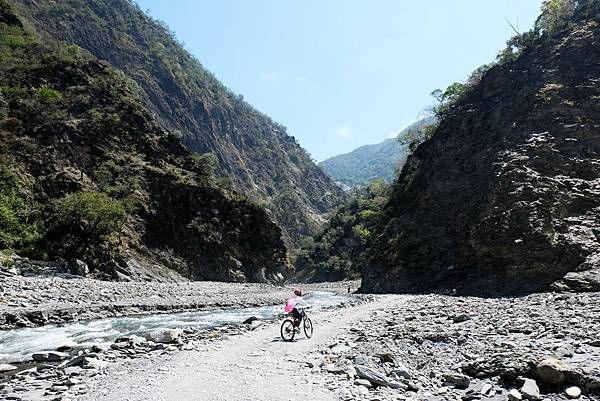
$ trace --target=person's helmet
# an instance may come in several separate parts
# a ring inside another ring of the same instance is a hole
[[[301,290],[299,288],[297,288],[293,290],[294,294],[294,295],[299,296],[303,295],[302,294]]]

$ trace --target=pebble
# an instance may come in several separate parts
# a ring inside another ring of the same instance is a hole
[[[565,392],[568,398],[572,399],[576,399],[580,398],[582,392],[581,391],[579,387],[577,387],[573,386],[566,389]]]
[[[538,386],[535,380],[526,378],[525,380],[524,378],[524,383],[521,389],[521,392],[525,399],[532,400],[536,400],[540,399],[540,391]]]

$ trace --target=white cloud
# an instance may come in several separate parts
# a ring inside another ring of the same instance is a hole
[[[347,141],[351,139],[352,139],[352,133],[349,127],[347,126],[340,126],[335,128],[335,133],[338,138],[343,141]]]
[[[303,83],[307,81],[307,79],[305,77],[301,76],[299,77],[297,77],[296,80],[298,82]]]
[[[284,76],[282,73],[274,72],[267,72],[269,73],[264,73],[261,77],[262,81],[267,81],[273,83],[279,82],[279,81],[283,80]]]

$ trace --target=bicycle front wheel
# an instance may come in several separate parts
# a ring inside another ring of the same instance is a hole
[[[293,321],[289,319],[286,319],[282,322],[280,331],[282,339],[287,342],[293,341],[295,333]]]
[[[305,317],[304,320],[304,324],[303,326],[304,332],[307,338],[311,338],[313,334],[313,325],[311,320],[307,317]]]

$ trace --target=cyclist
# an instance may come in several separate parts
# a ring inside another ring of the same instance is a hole
[[[293,292],[295,297],[288,299],[284,308],[284,311],[288,313],[292,313],[294,321],[294,328],[298,328],[305,314],[301,309],[311,307],[307,302],[302,299],[302,293],[300,289],[296,288]]]

